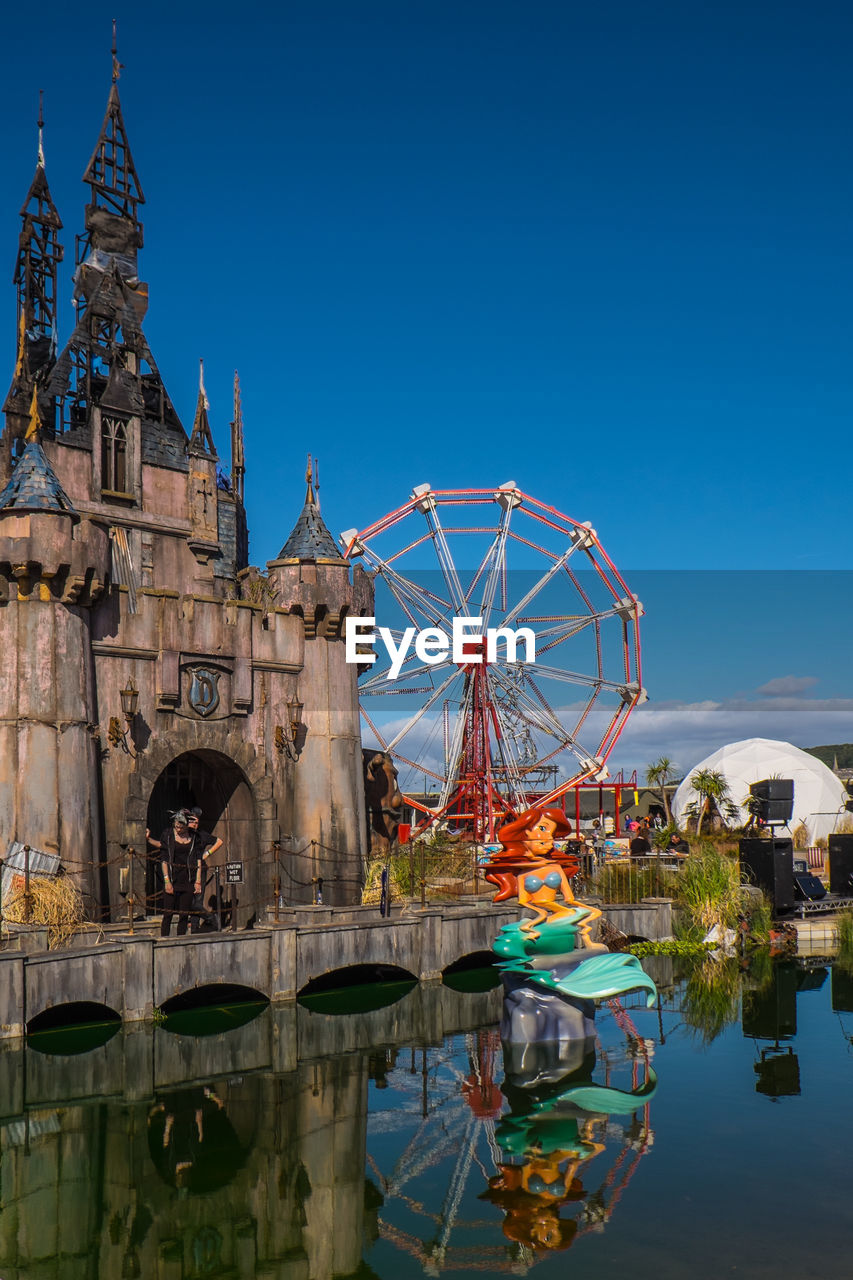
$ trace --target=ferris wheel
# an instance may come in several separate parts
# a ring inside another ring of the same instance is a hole
[[[417,486],[403,505],[361,530],[349,530],[339,538],[348,560],[360,559],[375,581],[377,632],[359,684],[362,715],[381,748],[391,753],[401,768],[401,790],[421,818],[420,829],[440,819],[471,834],[476,841],[491,841],[508,815],[553,802],[578,782],[607,778],[605,763],[635,706],[647,699],[642,687],[639,624],[642,607],[603,548],[592,524],[572,519],[509,481],[494,488],[434,490],[427,484]]]

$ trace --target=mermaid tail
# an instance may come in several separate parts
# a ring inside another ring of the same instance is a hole
[[[566,996],[582,999],[605,1000],[639,989],[646,990],[647,1007],[653,1007],[657,994],[656,984],[643,969],[637,957],[623,953],[607,953],[593,956],[579,964],[562,977],[555,970],[545,971],[533,971],[528,975],[532,981]]]

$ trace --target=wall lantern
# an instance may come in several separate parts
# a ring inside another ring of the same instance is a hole
[[[115,716],[109,717],[108,740],[115,747],[121,747],[124,752],[135,758],[138,753],[133,734],[133,725],[138,707],[139,693],[132,679],[128,679],[126,687],[120,690],[120,695],[122,711],[126,724],[126,728],[122,729],[119,718]],[[130,745],[128,741],[128,734],[130,738]]]
[[[289,759],[295,762],[299,757],[299,753],[295,746],[302,726],[302,713],[304,705],[295,694],[287,705],[287,709],[289,721],[289,732],[285,732],[284,728],[280,725],[275,725],[274,736],[274,743],[276,750],[280,753],[286,753]]]
[[[295,695],[287,704],[291,733],[292,741],[296,741],[302,721],[303,704]]]

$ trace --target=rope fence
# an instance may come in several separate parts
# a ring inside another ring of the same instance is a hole
[[[385,855],[370,855],[362,861],[349,852],[313,839],[293,848],[293,838],[286,836],[248,854],[220,848],[213,862],[205,865],[201,907],[195,897],[190,919],[204,930],[246,927],[270,917],[277,922],[290,907],[311,903],[321,906],[329,896],[378,907],[383,915],[390,915],[391,906],[451,903],[464,895],[494,892],[483,876],[485,851],[476,845],[450,841],[444,844],[409,841]],[[0,861],[0,939],[4,934],[4,924],[41,925],[53,930],[52,937],[64,937],[98,922],[102,909],[95,892],[81,888],[78,879],[109,880],[124,902],[112,915],[114,923],[126,919],[131,934],[135,923],[162,913],[164,892],[160,849],[139,850],[133,845],[106,859],[88,862],[48,855],[59,866],[56,875],[40,875],[31,864],[47,856],[25,845],[14,863]],[[678,873],[661,859],[651,858],[642,864],[600,863],[590,855],[580,855],[581,867],[571,884],[577,896],[594,896],[606,903],[636,903],[647,897],[673,896]],[[58,898],[46,907],[43,883],[74,885],[65,908]],[[239,883],[228,882],[226,867],[229,862],[242,864]]]

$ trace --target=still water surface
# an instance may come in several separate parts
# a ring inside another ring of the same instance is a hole
[[[0,1051],[0,1279],[5,1280],[192,1280],[322,1280],[349,1276],[390,1280],[464,1273],[585,1277],[788,1276],[846,1280],[853,1272],[850,1196],[853,1179],[853,978],[838,967],[762,963],[744,975],[723,963],[714,981],[659,960],[647,962],[662,990],[661,1009],[603,1007],[597,1018],[598,1042],[569,1060],[550,1051],[504,1058],[498,1031],[500,990],[405,987],[316,999],[310,1008],[242,1007],[178,1015],[164,1027],[45,1034],[22,1049]],[[336,1012],[358,998],[358,1013]]]

